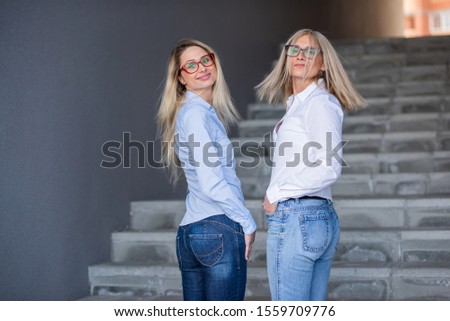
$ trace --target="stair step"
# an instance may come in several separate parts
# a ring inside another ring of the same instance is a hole
[[[387,115],[376,115],[354,116],[344,118],[343,129],[343,134],[372,133],[405,132],[430,131],[442,132],[450,129],[450,113],[411,113],[409,114]],[[278,120],[276,119],[255,119],[241,122],[239,126],[239,133],[241,137],[252,137],[263,136],[272,132]]]
[[[380,198],[368,199],[334,199],[334,206],[339,215],[341,227],[344,228],[433,228],[437,227],[450,228],[450,200],[447,196],[443,198],[437,198],[387,199]]]
[[[359,73],[370,72],[378,70],[383,70],[388,72],[389,69],[396,70],[401,74],[403,70],[408,70],[408,67],[417,67],[428,66],[432,67],[441,66],[445,66],[450,60],[449,51],[439,51],[441,52],[405,53],[376,54],[362,55],[346,55],[341,60],[345,69],[351,74],[353,72]]]
[[[378,174],[348,174],[342,175],[332,187],[333,196],[374,196],[381,197],[391,195],[403,196],[408,195],[414,195],[418,196],[430,194],[435,194],[450,195],[450,172],[436,172],[432,173],[400,173]],[[270,180],[270,173],[268,170],[263,173],[255,171],[258,176],[250,175],[240,175],[243,193],[246,198],[263,199]]]
[[[449,263],[441,264],[432,263],[428,264],[418,263],[394,263],[388,266],[384,265],[369,264],[343,267],[337,264],[332,268],[331,273],[328,292],[328,300],[449,300],[450,296],[448,289],[450,282],[450,276],[448,273]]]
[[[450,262],[450,229],[427,229],[413,230],[391,229],[368,229],[350,230],[342,229],[339,245],[335,258],[335,262],[397,262],[401,261],[410,262]],[[164,231],[144,232],[129,231],[112,233],[112,251],[111,260],[115,263],[131,262],[136,263],[171,264],[177,263],[175,244],[176,229]],[[266,263],[266,246],[267,232],[259,230],[257,235],[250,258],[252,262]]]
[[[340,219],[341,228],[398,228],[402,229],[427,228],[450,228],[450,198],[446,195],[439,197],[424,197],[410,198],[402,197],[392,198],[388,197],[376,198],[341,199],[336,196],[333,202]],[[137,231],[151,231],[177,229],[185,212],[185,201],[179,200],[169,200],[167,201],[136,201],[131,203],[130,229]],[[246,205],[252,213],[259,229],[266,229],[265,214],[261,205],[261,199],[247,200]]]
[[[343,168],[343,173],[367,173],[371,174],[382,173],[393,173],[416,172],[426,173],[433,172],[446,172],[450,171],[450,152],[444,151],[446,152],[420,153],[391,153],[369,154],[349,154],[344,157],[344,159],[348,166]]]
[[[373,68],[372,66],[351,66],[347,67],[347,71],[353,82],[357,84],[362,83],[388,83],[395,87],[398,83],[416,81],[448,81],[450,77],[449,74],[449,70],[446,64],[428,65],[417,65],[413,66],[395,65],[391,65],[386,62],[385,66],[377,66],[377,68]]]
[[[450,172],[450,151],[440,151],[438,152],[414,152],[408,153],[404,152],[396,153],[352,153],[344,154],[342,170],[344,174],[390,174],[403,173],[407,172],[416,173]],[[251,158],[240,156],[236,158],[236,170],[239,177],[252,176],[267,176],[271,174],[272,166],[271,158],[267,156]]]
[[[439,133],[431,131],[424,132],[407,132],[368,134],[344,134],[343,139],[349,142],[343,147],[344,153],[360,153],[367,152],[371,153],[394,152],[425,152],[450,150],[450,132],[447,131]]]
[[[372,263],[357,264],[339,263],[332,268],[330,277],[328,299],[335,300],[450,300],[450,294],[448,287],[450,283],[449,264],[401,263],[382,264]],[[120,264],[106,263],[89,267],[89,278],[92,295],[109,295],[137,297],[143,296],[150,300],[164,296],[181,297],[182,293],[180,272],[176,265],[164,265]],[[248,275],[246,297],[250,299],[255,296],[259,298],[270,298],[270,293],[267,280],[267,272],[265,267],[248,267]]]
[[[156,295],[154,296],[136,295],[131,292],[127,293],[125,291],[121,292],[111,291],[105,288],[99,289],[100,295],[90,295],[79,300],[80,301],[149,301],[147,300],[156,301],[183,301],[182,295]]]
[[[445,151],[450,150],[450,131],[444,131],[439,133],[435,131],[423,131],[419,132],[371,133],[343,134],[343,140],[347,142],[343,148],[344,154],[351,153],[385,153],[408,152],[422,152]],[[234,148],[234,153],[236,157],[240,156],[253,157],[257,155],[262,156],[270,155],[273,148],[274,144],[269,135],[264,136],[231,138]]]
[[[357,154],[349,153],[344,153],[342,165],[342,172],[344,175],[351,174],[387,174],[410,173],[450,172],[450,151],[442,151],[440,152],[418,152],[408,153],[404,152],[398,153],[361,153]],[[251,158],[240,156],[236,158],[236,170],[239,177],[266,176],[270,176],[272,169],[272,162],[269,156]]]
[[[345,57],[349,56],[376,55],[403,53],[427,53],[446,52],[450,51],[450,36],[429,36],[431,37],[409,38],[384,38],[360,40],[334,40],[333,45],[340,55]]]
[[[410,114],[391,115],[361,116],[348,117],[344,119],[343,128],[343,133],[375,133],[398,132],[430,131],[434,130],[443,131],[450,129],[450,114],[444,113],[412,113]]]
[[[398,96],[391,98],[367,98],[368,107],[357,112],[347,113],[345,119],[353,116],[362,115],[389,115],[415,113],[446,113],[450,112],[450,96],[432,95],[423,95],[419,96]]]
[[[174,229],[164,231],[160,230],[149,232],[138,232],[134,231],[116,232],[113,233],[111,239],[111,261],[115,263],[126,262],[141,263],[165,264],[170,263],[175,264],[177,261],[175,245],[176,233],[178,232]]]
[[[181,279],[180,272],[175,265],[169,266],[164,265],[134,264],[128,263],[124,264],[110,263],[104,263],[89,267],[89,281],[91,289],[91,294],[100,295],[116,295],[153,297],[162,295],[169,296],[179,296],[182,294],[181,289]]]
[[[446,113],[450,112],[450,96],[434,95],[423,95],[419,96],[398,96],[389,98],[385,97],[376,97],[366,98],[368,105],[368,107],[357,112],[346,113],[344,120],[346,121],[348,118],[361,115],[393,115],[413,113]],[[273,119],[277,121],[283,117],[285,110],[281,105],[275,106],[263,103],[254,103],[248,105],[248,119]]]
[[[438,172],[450,172],[450,151],[443,151],[439,152],[427,152],[405,153],[397,153],[361,154],[348,154],[343,157],[348,166],[343,168],[343,173],[366,173],[370,174],[383,173],[394,173],[417,172],[423,173]]]
[[[435,80],[431,81],[416,81],[400,82],[395,85],[386,82],[382,83],[374,82],[376,83],[357,83],[355,86],[361,95],[366,98],[377,97],[411,96],[432,95],[438,95],[445,96],[450,94],[449,84],[447,80],[443,81]]]
[[[346,55],[342,57],[341,61],[346,69],[353,70],[365,71],[378,69],[397,68],[405,66],[427,66],[446,65],[449,60],[449,50],[441,50],[443,51],[427,52],[405,53],[382,53],[360,54]]]

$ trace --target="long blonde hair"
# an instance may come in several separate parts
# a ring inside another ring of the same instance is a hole
[[[299,38],[306,35],[315,40],[323,56],[325,71],[316,78],[323,78],[325,82],[327,90],[337,98],[345,110],[350,111],[354,111],[366,107],[367,103],[354,87],[347,74],[335,50],[327,38],[319,32],[308,29],[302,29],[293,34],[286,43],[286,45],[292,44]],[[286,51],[284,46],[277,63],[269,75],[259,84],[255,87],[259,99],[266,100],[270,103],[276,105],[281,101],[285,103],[288,97],[293,94],[293,85],[289,67],[287,63]]]
[[[209,46],[197,40],[191,39],[182,39],[176,45],[169,57],[166,76],[165,85],[161,98],[159,109],[156,117],[158,126],[158,130],[162,146],[162,161],[165,166],[169,168],[171,176],[171,182],[174,183],[182,176],[182,171],[180,171],[180,162],[174,150],[174,138],[176,117],[185,97],[186,87],[179,81],[180,69],[180,57],[186,49],[193,46],[197,46],[209,53],[214,53],[215,58],[214,61],[217,72],[217,78],[213,86],[212,95],[212,105],[215,109],[221,121],[227,129],[239,120],[240,116],[231,98],[228,86],[225,80],[219,58],[216,52]]]

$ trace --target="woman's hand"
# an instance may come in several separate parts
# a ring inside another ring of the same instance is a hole
[[[253,246],[253,244],[255,240],[255,236],[256,232],[251,233],[253,234],[245,234],[245,246],[246,244],[245,253],[245,258],[248,262],[250,255],[251,251]]]
[[[275,213],[277,207],[277,203],[271,204],[268,199],[266,195],[263,202],[263,206],[266,214],[271,215]]]

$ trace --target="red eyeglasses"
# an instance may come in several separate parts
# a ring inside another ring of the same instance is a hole
[[[213,65],[215,60],[215,57],[213,53],[209,53],[209,54],[202,56],[198,62],[193,61],[189,61],[184,64],[180,69],[180,71],[183,70],[188,73],[190,74],[194,73],[199,69],[199,65],[201,64],[205,67],[208,67]]]

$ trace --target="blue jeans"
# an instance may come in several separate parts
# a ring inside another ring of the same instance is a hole
[[[294,300],[302,301],[317,300],[322,301],[326,299],[328,281],[333,259],[339,239],[340,229],[338,218],[331,201],[323,199],[288,199],[278,204],[276,212],[272,215],[265,215],[268,223],[267,248],[267,262],[269,282],[272,300],[281,300],[285,301]]]
[[[245,258],[245,245],[244,234],[241,226],[224,215],[215,215],[194,223],[179,227],[176,240],[177,255],[182,277],[183,294],[184,300],[210,300],[221,301],[244,300],[247,275],[247,262]]]

